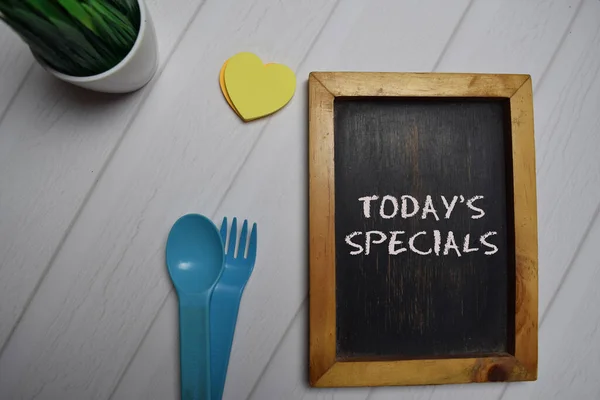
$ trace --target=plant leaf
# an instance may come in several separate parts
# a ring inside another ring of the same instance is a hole
[[[69,59],[78,59],[84,68],[91,68],[96,63],[102,63],[102,58],[79,31],[72,26],[68,24],[58,20],[53,24],[40,17],[35,14],[29,14],[22,10],[15,10],[15,15],[28,22],[29,30],[34,34],[38,41],[45,40],[52,44],[46,46],[52,48],[63,53],[63,56]]]
[[[83,25],[94,32],[97,33],[93,24],[92,19],[78,1],[74,0],[57,0],[64,9],[73,17],[77,20]]]
[[[121,61],[131,49],[137,38],[140,20],[140,14],[137,1],[133,0],[0,0],[0,21],[4,21],[29,46],[36,57],[55,69],[66,74],[78,76],[92,75],[106,71]]]
[[[94,24],[96,25],[99,36],[105,38],[108,43],[114,44],[118,47],[122,47],[127,46],[128,42],[119,35],[119,31],[113,28],[115,27],[106,22],[98,12],[87,4],[83,3],[82,5],[88,13],[92,18]]]
[[[134,14],[139,12],[138,7],[138,3],[134,0],[109,0],[110,4],[111,3],[117,8],[126,14],[130,15],[130,16]]]
[[[24,1],[34,9],[38,11],[38,15],[47,19],[51,21],[57,20],[61,20],[65,21],[68,20],[68,16],[53,2],[46,0],[26,0]],[[26,10],[26,7],[20,8],[14,8],[17,9]]]
[[[117,27],[121,28],[123,32],[135,38],[137,32],[137,28],[133,28],[130,23],[126,16],[106,2],[100,2],[96,0],[88,0],[88,3],[105,19],[106,19],[109,24],[113,24]]]

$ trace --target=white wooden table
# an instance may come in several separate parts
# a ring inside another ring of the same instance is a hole
[[[258,263],[245,291],[234,340],[224,399],[332,399],[373,400],[396,399],[585,399],[600,399],[600,268],[600,206],[600,0],[454,0],[342,0],[176,0],[148,0],[160,44],[160,69],[152,83],[133,95],[116,98],[84,92],[53,80],[35,63],[23,44],[2,24],[0,34],[0,400],[17,399],[178,399],[177,303],[164,263],[164,244],[172,222],[189,211],[205,214],[218,223],[223,216],[238,216],[259,223]],[[310,389],[307,384],[307,149],[306,79],[312,70],[417,71],[530,73],[534,84],[538,189],[540,314],[539,379],[536,383],[460,385],[398,388]],[[296,70],[299,86],[293,101],[275,116],[244,125],[227,106],[218,88],[218,72],[224,60],[239,51],[254,51],[265,61],[282,62]]]

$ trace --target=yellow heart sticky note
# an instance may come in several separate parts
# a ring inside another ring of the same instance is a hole
[[[226,89],[225,80],[224,76],[225,70],[229,60],[226,60],[222,66],[219,75],[219,82],[222,93],[225,99],[229,105],[234,111],[237,115],[241,117],[230,99]],[[272,64],[270,63],[271,64],[266,64],[268,65]]]
[[[224,85],[220,85],[226,99],[239,116],[246,121],[254,120],[276,112],[287,104],[294,95],[296,86],[296,78],[294,72],[288,67],[281,64],[271,63],[264,65],[258,56],[247,52],[237,54],[229,59],[222,68]]]
[[[228,59],[223,65],[221,68],[219,76],[219,82],[221,90],[225,99],[229,105],[234,111],[237,115],[241,117],[232,102],[227,92],[225,84],[224,75],[225,70],[228,63]]]

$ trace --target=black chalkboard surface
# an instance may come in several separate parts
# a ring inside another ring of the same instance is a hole
[[[527,75],[362,73],[345,72],[312,73],[309,80],[310,382],[313,386],[371,386],[536,380],[537,376],[537,231],[531,78]]]
[[[335,133],[336,285],[337,351],[340,358],[404,358],[506,353],[510,351],[509,337],[514,337],[514,327],[510,326],[508,307],[514,303],[514,291],[510,290],[514,274],[513,239],[510,234],[512,217],[507,205],[512,185],[505,161],[510,154],[509,108],[507,99],[351,99],[336,99],[334,106]]]

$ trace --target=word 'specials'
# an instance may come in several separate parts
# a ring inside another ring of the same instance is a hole
[[[345,242],[354,249],[350,251],[350,255],[370,255],[373,245],[382,245],[387,241],[388,255],[397,255],[409,251],[416,254],[425,256],[433,254],[437,256],[455,254],[460,258],[463,254],[481,251],[486,255],[494,255],[498,250],[497,246],[492,243],[490,237],[497,235],[497,231],[489,231],[474,239],[468,233],[457,239],[452,231],[443,232],[439,230],[425,231],[410,233],[400,230],[385,232],[377,230],[370,230],[365,232],[357,231],[348,234],[345,238]],[[381,198],[377,195],[361,197],[357,200],[362,203],[362,214],[367,219],[372,218],[372,208],[379,202],[378,212],[380,217],[384,219],[391,219],[399,217],[403,219],[415,218],[422,219],[432,218],[438,221],[442,219],[450,219],[457,206],[466,206],[471,213],[469,219],[478,220],[485,216],[485,211],[473,203],[485,197],[478,195],[467,199],[463,195],[454,196],[449,200],[444,195],[440,196],[443,207],[436,209],[431,195],[427,195],[422,207],[414,196],[402,195],[399,199],[390,195],[386,195]]]

